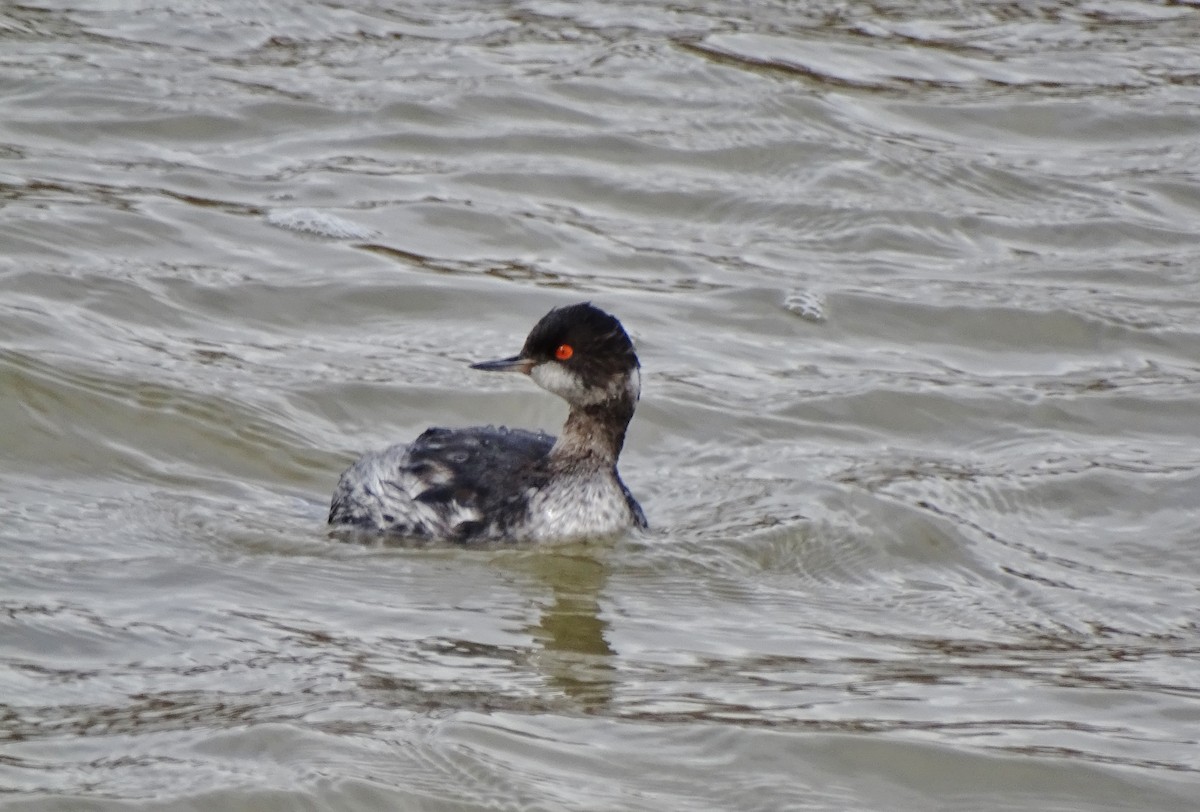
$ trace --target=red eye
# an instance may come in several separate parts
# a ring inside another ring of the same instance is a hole
[[[571,358],[574,353],[573,347],[568,344],[561,344],[555,351],[555,358],[561,361],[565,361]]]

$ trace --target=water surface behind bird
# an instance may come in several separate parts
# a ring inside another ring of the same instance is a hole
[[[237,3],[128,5],[101,1],[9,6],[0,12],[0,654],[0,782],[8,809],[102,809],[926,809],[1191,810],[1200,791],[1200,547],[1195,543],[1200,470],[1200,9],[1184,4],[739,3]],[[565,408],[524,379],[489,376],[466,365],[517,352],[530,325],[551,307],[585,299],[618,315],[638,345],[644,389],[620,468],[653,528],[625,539],[548,550],[340,543],[327,535],[323,517],[336,477],[359,452],[415,436],[428,425],[504,424],[557,431]]]

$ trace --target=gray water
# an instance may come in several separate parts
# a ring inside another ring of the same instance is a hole
[[[1200,7],[1180,2],[918,3],[316,2],[49,2],[0,10],[0,807],[23,810],[1196,810],[1200,784]],[[467,363],[512,353],[549,307],[589,299],[619,315],[636,340],[645,386],[621,467],[653,530],[614,541],[537,549],[347,543],[327,534],[323,517],[336,476],[361,450],[412,437],[426,426],[498,423],[556,430],[565,409],[527,381],[472,372]]]

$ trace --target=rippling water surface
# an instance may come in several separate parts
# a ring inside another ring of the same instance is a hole
[[[284,2],[47,2],[0,9],[0,806],[13,809],[1195,810],[1200,781],[1200,7],[1183,2],[983,3]],[[326,535],[323,511],[337,475],[359,451],[413,436],[426,426],[496,422],[556,429],[564,408],[526,381],[482,376],[465,364],[514,350],[545,309],[585,298],[618,313],[638,342],[646,385],[621,468],[654,525],[644,536],[548,549],[471,549],[344,543]]]

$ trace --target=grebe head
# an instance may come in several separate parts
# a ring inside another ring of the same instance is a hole
[[[574,407],[590,407],[609,401],[622,401],[632,406],[640,395],[640,366],[633,345],[621,324],[616,318],[587,302],[550,310],[532,329],[519,355],[499,360],[472,364],[471,368],[488,371],[512,371],[527,374],[541,387],[561,397]]]

